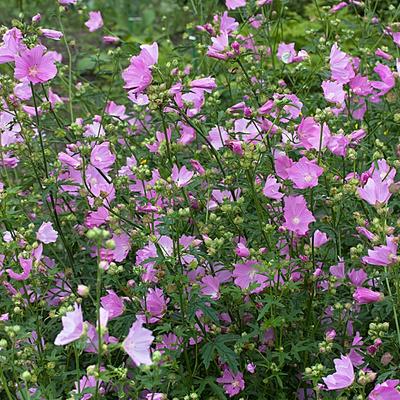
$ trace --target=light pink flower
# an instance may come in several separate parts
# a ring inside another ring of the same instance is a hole
[[[138,365],[142,364],[147,365],[151,365],[152,363],[150,352],[150,347],[154,339],[151,331],[143,327],[143,322],[140,320],[136,320],[131,327],[129,331],[128,335],[123,342],[122,345],[127,354],[131,357],[134,362]]]
[[[118,317],[124,313],[125,308],[124,304],[124,300],[120,297],[112,290],[107,290],[108,294],[104,296],[101,297],[101,305],[104,309],[108,311],[108,318],[111,320]]]
[[[21,55],[15,57],[15,69],[14,74],[15,78],[21,81],[25,79],[34,84],[47,82],[55,77],[57,73],[57,69],[55,65],[53,56],[50,53],[44,54],[44,46],[39,45],[31,49],[24,51]]]
[[[349,82],[355,75],[352,64],[351,58],[345,53],[340,50],[336,43],[334,43],[331,49],[330,56],[330,66],[332,79],[340,83],[344,84]]]
[[[390,68],[386,65],[382,64],[378,64],[374,69],[374,72],[378,74],[381,79],[381,81],[372,81],[371,83],[372,87],[378,90],[379,90],[378,95],[378,96],[382,96],[389,92],[395,85],[395,79],[393,74]]]
[[[397,388],[400,383],[400,380],[388,380],[380,384],[377,384],[373,390],[369,393],[368,400],[400,400],[400,392]]]
[[[255,286],[257,287],[250,292],[252,293],[258,293],[262,291],[266,287],[268,278],[264,275],[260,274],[260,266],[258,262],[253,260],[249,260],[244,263],[235,264],[235,268],[232,275],[234,279],[235,284],[243,290],[247,289],[251,286]]]
[[[103,142],[102,144],[96,145],[92,149],[90,157],[90,161],[93,166],[101,170],[105,173],[108,173],[116,158],[114,154],[110,150],[110,142]]]
[[[284,216],[285,220],[284,227],[300,236],[304,235],[308,232],[310,223],[315,222],[315,219],[312,213],[308,210],[306,202],[303,196],[301,195],[299,196],[289,196],[285,198],[284,203]]]
[[[227,53],[229,49],[229,43],[228,34],[225,32],[221,32],[220,36],[215,37],[211,37],[212,44],[208,48],[207,54],[208,56],[213,58],[225,60],[229,58],[229,56]]]
[[[246,6],[246,0],[227,0],[225,1],[227,9],[235,9],[237,8]]]
[[[278,47],[277,57],[283,62],[283,63],[288,64],[292,63],[297,54],[295,48],[295,43],[290,43],[288,44],[284,43],[280,43]]]
[[[183,187],[187,186],[190,182],[194,174],[192,171],[190,171],[184,166],[179,169],[176,164],[175,166],[174,164],[171,177],[172,179],[178,187]]]
[[[386,266],[392,265],[398,261],[397,252],[398,245],[391,236],[386,236],[386,245],[379,246],[375,246],[372,250],[368,250],[368,256],[364,256],[362,259],[363,262],[371,265]]]
[[[152,81],[152,74],[149,65],[140,56],[136,56],[131,58],[131,62],[128,68],[123,71],[122,76],[125,82],[124,88],[130,89],[132,93],[136,94],[142,92],[149,86]]]
[[[229,135],[226,130],[222,127],[220,127],[216,126],[210,130],[208,135],[207,138],[210,143],[215,150],[219,150],[219,149],[224,147],[225,144],[229,138]]]
[[[336,372],[322,379],[327,387],[327,390],[337,390],[346,388],[352,385],[355,378],[353,365],[350,358],[342,355],[340,359],[335,359],[334,361]]]
[[[279,192],[282,186],[277,180],[274,176],[270,175],[267,178],[262,192],[266,197],[277,200],[281,199],[284,195],[283,193]]]
[[[56,241],[58,237],[58,231],[54,230],[51,222],[43,222],[36,234],[36,238],[43,243],[47,244],[56,242]]]
[[[343,83],[338,82],[334,81],[323,81],[322,83],[322,87],[324,94],[325,99],[329,102],[334,103],[341,104],[344,102],[346,95],[343,89]]]
[[[370,204],[376,206],[387,203],[390,198],[392,194],[391,194],[389,189],[390,185],[390,181],[388,180],[383,181],[377,177],[370,177],[364,187],[357,189],[359,196]]]
[[[50,29],[45,29],[41,28],[40,31],[42,35],[48,38],[59,41],[63,36],[63,33],[59,31]]]
[[[77,340],[80,339],[84,332],[84,327],[82,311],[80,305],[76,304],[74,306],[74,310],[66,313],[66,316],[62,317],[62,321],[63,329],[57,336],[54,343],[56,345],[65,345]]]
[[[93,32],[99,29],[104,25],[101,13],[100,11],[93,11],[89,12],[89,19],[85,24],[85,26],[90,30],[88,31]]]
[[[329,240],[329,239],[325,232],[319,231],[321,230],[316,230],[314,233],[313,238],[314,236],[314,247],[318,248],[322,246],[328,242]]]
[[[159,288],[150,288],[148,291],[145,302],[142,302],[142,306],[145,307],[145,311],[150,314],[149,322],[154,323],[158,322],[164,315],[167,309],[167,304],[169,300],[165,298],[163,290]]]
[[[9,277],[13,279],[18,281],[22,281],[28,279],[30,275],[30,273],[32,269],[33,264],[33,260],[32,258],[26,259],[19,257],[19,263],[22,269],[22,273],[17,273],[15,272],[11,269],[7,269],[6,272],[8,273]]]
[[[294,183],[294,187],[298,189],[302,189],[314,187],[318,185],[318,179],[320,175],[324,172],[323,168],[317,165],[316,162],[308,160],[306,157],[302,157],[298,162],[294,163],[291,167],[287,169],[288,178]]]

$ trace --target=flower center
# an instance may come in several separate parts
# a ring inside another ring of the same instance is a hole
[[[305,181],[307,182],[311,182],[313,178],[312,177],[311,175],[306,175],[304,178]]]
[[[239,387],[240,386],[240,382],[236,380],[232,382],[232,386],[235,387]]]
[[[298,225],[300,223],[300,219],[298,217],[294,217],[292,220],[292,222],[296,225]]]
[[[29,67],[29,75],[35,77],[36,77],[37,73],[38,75],[38,70],[36,65]]]

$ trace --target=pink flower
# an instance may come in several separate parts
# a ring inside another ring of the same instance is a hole
[[[90,161],[93,166],[101,170],[105,173],[108,173],[116,158],[114,154],[110,150],[110,142],[103,142],[102,144],[96,145],[92,149],[90,157]]]
[[[248,248],[241,242],[240,241],[237,245],[236,250],[235,248],[235,253],[240,257],[246,258],[250,256],[250,252]]]
[[[77,0],[59,0],[59,4],[63,5],[76,4]]]
[[[223,376],[221,378],[217,378],[217,382],[223,385],[225,392],[230,396],[228,397],[232,397],[239,393],[244,389],[245,385],[245,383],[243,379],[243,374],[239,372],[235,374],[231,371],[229,369],[225,369],[223,372]]]
[[[389,180],[383,181],[377,176],[373,177],[370,177],[366,183],[363,188],[359,188],[357,189],[359,196],[370,204],[376,206],[387,203],[390,198],[392,194],[390,192],[389,188],[391,183]]]
[[[225,60],[229,58],[227,52],[229,49],[229,42],[228,35],[226,32],[222,32],[219,36],[211,38],[212,44],[208,48],[207,54],[208,56],[213,58]]]
[[[364,256],[362,259],[363,262],[372,265],[384,266],[388,266],[396,263],[398,259],[397,254],[397,250],[398,246],[391,236],[386,236],[386,245],[379,246],[375,246],[372,250],[368,250],[368,256]]]
[[[344,102],[346,95],[343,89],[343,83],[332,81],[323,81],[322,83],[322,87],[324,94],[325,99],[329,102],[334,103],[341,104]]]
[[[152,363],[150,353],[150,347],[154,339],[151,331],[143,327],[143,322],[140,320],[136,320],[131,327],[129,331],[128,335],[123,342],[122,345],[127,354],[131,357],[134,362],[138,365],[142,364],[147,365],[151,365]]]
[[[281,199],[284,195],[283,193],[279,192],[282,186],[280,183],[278,183],[277,179],[271,175],[270,174],[267,178],[262,192],[266,197],[277,200]]]
[[[42,35],[48,38],[59,41],[63,36],[63,33],[59,31],[50,29],[42,29],[44,28],[40,29]]]
[[[308,160],[306,157],[302,157],[298,162],[294,163],[291,167],[287,169],[288,177],[294,184],[294,187],[298,189],[302,189],[314,187],[318,185],[318,177],[324,172],[323,168],[317,165],[316,162]]]
[[[62,319],[63,329],[57,336],[54,343],[56,345],[65,345],[77,340],[80,339],[84,332],[84,327],[82,311],[80,305],[76,304],[74,306],[74,311],[68,312],[66,314]]]
[[[137,94],[142,92],[149,86],[152,81],[151,64],[148,63],[150,59],[153,59],[149,54],[147,50],[143,50],[138,56],[131,57],[130,66],[123,71],[122,76],[125,82],[124,88],[130,89],[133,94]]]
[[[194,89],[200,89],[205,91],[209,93],[217,87],[216,83],[214,78],[210,77],[205,77],[207,78],[202,78],[191,81],[189,86]]]
[[[221,127],[216,126],[210,130],[208,135],[207,138],[211,145],[215,150],[218,150],[223,147],[229,138],[229,135],[225,129]]]
[[[28,279],[30,275],[30,273],[32,269],[33,263],[33,258],[25,259],[19,256],[18,260],[20,265],[22,269],[22,273],[17,273],[15,272],[11,269],[7,269],[6,272],[8,273],[9,277],[13,279],[18,281],[22,281]]]
[[[41,241],[43,243],[47,244],[56,242],[58,235],[57,231],[54,230],[51,222],[43,222],[39,229],[38,230],[36,236],[37,240]]]
[[[331,75],[332,79],[340,83],[344,84],[349,82],[355,75],[350,57],[339,49],[336,43],[334,43],[331,49],[330,56],[330,63]]]
[[[168,301],[166,300],[162,289],[156,288],[150,288],[146,297],[146,301],[142,303],[142,306],[145,307],[145,311],[150,314],[149,322],[154,323],[158,322],[164,315],[167,309],[167,305]]]
[[[381,79],[381,81],[372,81],[371,83],[372,87],[379,90],[378,96],[382,96],[384,95],[392,89],[395,85],[395,80],[394,76],[389,67],[383,64],[379,64],[374,68],[374,72],[378,74]]]
[[[400,380],[388,380],[380,384],[377,384],[373,390],[369,393],[368,400],[400,400],[400,392],[397,388],[400,382]]]
[[[315,222],[315,219],[312,213],[308,210],[306,202],[303,196],[299,195],[300,196],[289,196],[285,198],[284,203],[284,214],[285,222],[283,225],[284,227],[300,236],[304,235],[308,232],[310,223]]]
[[[204,276],[201,281],[201,293],[206,296],[210,296],[213,300],[218,300],[220,296],[219,289],[220,284],[220,280],[216,277],[210,275]]]
[[[171,177],[172,179],[178,187],[184,187],[188,185],[194,174],[191,170],[190,172],[184,165],[182,168],[178,169],[177,165],[173,165],[172,173]]]
[[[44,54],[44,47],[39,45],[29,50],[24,51],[21,55],[15,57],[15,69],[14,74],[15,78],[21,81],[25,79],[34,84],[47,82],[55,77],[57,73],[57,69],[55,65],[53,56],[50,53]]]
[[[354,370],[353,365],[350,358],[342,355],[340,359],[335,359],[334,361],[336,372],[322,379],[327,387],[327,390],[337,390],[346,388],[352,385],[354,381],[355,376],[354,375]]]
[[[243,290],[247,289],[251,286],[255,286],[255,289],[252,289],[251,293],[258,293],[262,291],[266,286],[266,281],[269,279],[264,275],[260,274],[260,267],[258,262],[253,260],[249,260],[242,264],[235,264],[235,268],[232,275],[234,279],[235,284]]]
[[[280,43],[278,47],[277,57],[283,62],[283,63],[288,64],[292,63],[297,54],[295,48],[295,43],[290,43],[288,44],[284,43]]]
[[[6,32],[3,36],[3,44],[0,48],[0,64],[10,62],[14,62],[16,57],[22,52],[26,50],[26,47],[21,39],[23,38],[22,33],[18,28],[12,28]]]
[[[225,1],[227,9],[235,9],[237,8],[246,6],[246,0],[227,0]]]
[[[355,291],[353,295],[354,300],[359,304],[368,304],[382,301],[384,297],[382,293],[373,291],[373,290],[366,288],[362,287],[358,287]]]
[[[90,30],[88,31],[93,32],[99,29],[104,25],[101,13],[100,11],[93,11],[89,12],[89,19],[85,24],[85,26]]]
[[[333,135],[328,139],[327,144],[328,149],[334,154],[340,156],[344,157],[346,154],[348,145],[350,144],[350,139],[344,135],[342,134],[336,134],[338,135]]]
[[[358,270],[352,269],[348,274],[349,279],[353,286],[357,287],[361,287],[366,280],[368,279],[368,275],[367,274],[364,270],[360,269]]]
[[[116,318],[123,314],[125,309],[124,303],[123,299],[116,294],[113,290],[107,290],[108,294],[106,295],[101,297],[101,306],[108,312],[108,316],[109,320]]]
[[[320,230],[316,230],[314,233],[313,237],[314,239],[314,247],[318,248],[322,246],[328,242],[329,240],[329,239],[325,232],[321,232]]]

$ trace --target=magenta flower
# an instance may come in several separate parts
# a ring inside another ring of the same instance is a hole
[[[125,82],[124,88],[131,89],[134,94],[139,93],[145,90],[150,84],[152,80],[152,74],[149,66],[145,63],[143,59],[138,56],[136,57],[132,57],[130,66],[124,70],[122,76]]]
[[[3,36],[3,44],[0,48],[0,64],[10,62],[14,62],[16,57],[22,52],[26,50],[26,47],[21,39],[23,38],[22,33],[18,28],[12,28],[6,32]]]
[[[352,64],[351,58],[345,53],[340,50],[336,43],[334,43],[331,49],[330,56],[330,63],[331,75],[332,79],[340,83],[344,84],[349,82],[355,75]]]
[[[54,230],[51,222],[43,222],[36,234],[36,238],[43,243],[47,244],[56,242],[56,241],[58,237],[58,232]]]
[[[361,261],[371,265],[388,266],[396,263],[398,259],[397,254],[397,250],[398,246],[391,236],[386,236],[386,245],[376,246],[372,249],[368,250],[368,256],[364,256]]]
[[[99,29],[104,25],[101,13],[100,11],[93,11],[89,12],[89,19],[85,24],[85,26],[90,30],[88,31],[93,32]]]
[[[80,305],[76,304],[74,306],[74,311],[68,312],[66,314],[62,319],[63,329],[57,336],[54,343],[56,345],[65,345],[77,340],[80,339],[84,332],[84,327],[82,311]]]
[[[368,304],[382,301],[384,299],[384,295],[380,292],[376,292],[370,289],[362,287],[358,287],[355,291],[353,295],[354,300],[359,304]]]
[[[302,157],[298,162],[294,163],[291,167],[287,169],[288,178],[294,183],[294,187],[298,189],[302,189],[314,187],[318,185],[318,179],[320,175],[324,172],[323,168],[319,166],[314,162],[309,160],[305,157]]]
[[[322,83],[322,87],[324,94],[325,99],[329,102],[334,103],[341,104],[344,102],[346,95],[343,89],[343,83],[332,81],[323,81]]]
[[[124,300],[120,297],[112,290],[107,290],[108,294],[104,296],[101,297],[101,305],[107,312],[108,310],[108,316],[109,320],[116,318],[123,314],[125,309],[124,302]]]
[[[15,57],[15,69],[14,74],[15,78],[21,81],[25,79],[34,84],[47,82],[55,77],[57,73],[57,69],[54,62],[54,57],[49,53],[44,54],[44,47],[39,45],[29,50],[22,52],[21,55]]]
[[[378,96],[382,96],[389,92],[395,85],[395,80],[394,76],[389,67],[383,64],[379,64],[374,68],[374,72],[378,74],[381,79],[381,81],[372,81],[371,83],[372,87],[379,90]]]
[[[334,361],[336,372],[322,379],[327,387],[327,390],[337,390],[346,388],[352,385],[355,378],[353,365],[350,358],[342,355],[340,359],[335,359]]]
[[[217,87],[216,83],[214,78],[210,77],[205,77],[207,78],[202,78],[194,80],[190,82],[190,87],[194,89],[200,89],[205,91],[209,93]]]
[[[315,219],[312,213],[308,210],[306,202],[303,196],[301,195],[299,196],[288,196],[284,201],[284,214],[285,222],[283,225],[284,227],[300,236],[304,235],[308,232],[310,223],[315,222]]]
[[[380,384],[377,384],[373,390],[369,393],[368,400],[400,400],[400,392],[397,388],[400,382],[400,380],[388,380]]]
[[[42,29],[44,28],[40,29],[42,35],[48,38],[58,41],[63,37],[63,33],[59,31],[50,29]]]
[[[151,331],[142,327],[143,323],[141,320],[137,320],[131,327],[129,331],[128,335],[122,343],[123,347],[126,352],[132,359],[137,365],[143,364],[146,365],[151,365],[152,363],[150,352],[150,347],[154,339]]]
[[[284,195],[284,194],[279,191],[281,189],[282,185],[278,182],[276,178],[271,175],[270,174],[267,178],[262,192],[266,197],[277,200],[281,199]]]
[[[227,0],[225,1],[227,9],[235,9],[237,8],[246,6],[246,0]]]
[[[223,385],[225,392],[230,396],[228,397],[232,397],[239,393],[244,389],[245,385],[244,379],[243,378],[243,374],[239,372],[235,375],[231,370],[227,369],[226,368],[223,372],[223,376],[221,378],[217,378],[217,382]]]
[[[182,168],[178,169],[177,165],[173,165],[172,173],[171,177],[172,179],[178,187],[183,187],[187,186],[190,182],[194,174],[191,170],[190,172],[184,165]]]

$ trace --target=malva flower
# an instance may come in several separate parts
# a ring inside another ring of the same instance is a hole
[[[330,64],[331,74],[332,80],[345,84],[349,82],[355,75],[352,64],[351,58],[345,53],[340,50],[336,43],[334,43],[331,49],[330,56]]]
[[[334,81],[323,81],[322,83],[322,87],[324,94],[325,99],[329,102],[339,104],[341,105],[344,101],[346,96],[346,94],[343,89],[343,83],[338,82]]]
[[[91,152],[90,159],[91,164],[95,167],[101,170],[105,173],[108,173],[116,158],[114,154],[110,150],[110,142],[104,142],[94,146]]]
[[[295,48],[295,43],[290,43],[288,44],[284,43],[280,43],[278,47],[277,58],[286,64],[289,64],[293,62],[297,54]]]
[[[56,241],[58,237],[58,231],[54,230],[51,222],[43,222],[36,234],[36,238],[43,243],[47,244],[56,242]]]
[[[328,390],[335,390],[344,389],[352,385],[355,378],[353,365],[350,358],[342,355],[340,359],[335,359],[334,361],[336,372],[326,377],[322,378]]]
[[[246,6],[246,0],[226,0],[225,3],[227,8],[232,10],[237,8]]]
[[[68,344],[81,338],[84,333],[84,327],[82,311],[80,305],[76,304],[74,306],[74,310],[66,313],[66,315],[62,317],[62,322],[63,328],[61,332],[57,336],[55,340],[54,344],[62,346]]]
[[[384,299],[384,295],[380,292],[376,292],[370,289],[362,287],[358,287],[355,291],[353,295],[353,297],[357,304],[368,304],[382,301]]]
[[[400,380],[391,380],[384,381],[384,382],[375,386],[375,387],[370,393],[367,400],[400,400],[400,392],[397,388],[400,383]]]
[[[392,265],[398,261],[397,252],[398,244],[394,241],[392,236],[386,236],[386,245],[376,246],[372,249],[368,250],[368,256],[364,256],[362,259],[363,262],[371,265],[386,266]]]
[[[229,41],[228,34],[225,32],[221,32],[221,34],[216,37],[211,37],[212,44],[208,48],[207,55],[210,57],[222,60],[225,60],[229,58],[228,49],[229,51]]]
[[[177,187],[183,187],[187,186],[190,182],[194,174],[194,172],[190,171],[184,166],[179,169],[176,164],[175,166],[174,164],[171,177],[172,179],[175,183]]]
[[[245,387],[245,383],[243,377],[243,373],[239,372],[235,374],[229,369],[224,369],[222,378],[217,378],[218,383],[223,385],[225,392],[231,397],[232,397],[241,392]]]
[[[284,199],[284,215],[285,221],[283,225],[284,227],[300,236],[304,235],[308,232],[309,228],[309,224],[316,221],[312,213],[308,210],[306,202],[303,196],[299,195],[300,196],[289,196]]]
[[[278,200],[280,200],[283,196],[284,198],[284,194],[279,191],[280,190],[282,186],[273,175],[269,175],[266,180],[262,193],[267,197],[271,199]]]
[[[40,83],[44,83],[54,78],[57,73],[57,69],[55,65],[54,58],[50,53],[44,53],[44,46],[39,45],[29,50],[23,51],[20,55],[15,57],[15,69],[14,74],[15,78],[21,81],[26,79],[33,84]]]
[[[323,168],[316,164],[316,162],[308,160],[306,157],[302,157],[299,161],[294,163],[291,167],[287,169],[288,178],[294,183],[294,187],[298,189],[304,189],[314,187],[318,185],[318,179],[322,174],[324,172]]]
[[[85,24],[85,26],[90,30],[88,31],[93,32],[99,29],[104,25],[101,13],[100,11],[93,11],[89,12],[89,19]]]
[[[357,189],[360,198],[366,201],[370,204],[376,206],[382,205],[387,203],[390,198],[392,194],[389,189],[391,183],[389,180],[383,181],[378,177],[376,176],[374,177],[370,177],[364,187]]]
[[[124,300],[120,297],[112,290],[107,290],[108,294],[100,298],[102,308],[103,307],[107,312],[108,310],[108,316],[109,320],[116,318],[123,314],[125,309],[124,302]]]
[[[218,278],[211,275],[207,275],[201,279],[201,292],[203,295],[211,297],[211,299],[216,300],[218,300],[220,296],[219,288],[220,284],[220,280]]]
[[[243,263],[239,263],[234,265],[235,269],[233,271],[232,275],[234,279],[234,283],[238,286],[243,290],[247,290],[251,286],[257,286],[250,293],[258,293],[262,291],[267,285],[267,276],[261,274],[260,267],[259,263],[254,260],[250,260]]]
[[[129,331],[128,335],[125,339],[122,344],[123,348],[125,351],[137,365],[143,364],[146,365],[151,365],[152,363],[150,352],[150,347],[154,339],[151,331],[143,327],[143,322],[140,320],[136,320],[131,327]]]

